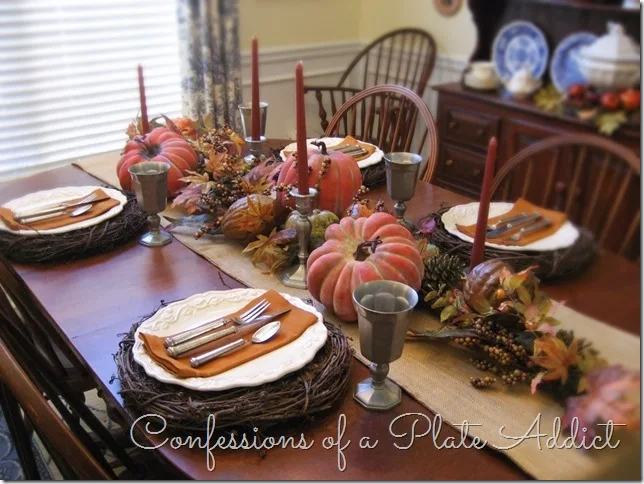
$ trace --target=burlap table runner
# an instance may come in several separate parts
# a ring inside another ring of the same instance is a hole
[[[542,394],[530,395],[529,388],[522,386],[510,389],[499,388],[485,391],[475,389],[469,383],[469,378],[477,373],[468,360],[467,353],[442,343],[411,341],[406,343],[402,357],[390,366],[389,377],[430,410],[441,415],[444,422],[460,429],[465,420],[469,423],[467,430],[468,436],[486,441],[489,446],[505,453],[519,466],[537,479],[640,479],[639,433],[616,433],[611,442],[622,441],[616,449],[588,450],[549,448],[547,438],[554,435],[553,426],[555,419],[563,414],[562,407]],[[196,239],[190,234],[175,234],[177,240],[204,257],[222,270],[250,287],[272,289],[301,297],[310,297],[309,291],[287,288],[275,277],[262,273],[252,265],[249,258],[241,253],[242,245],[221,237]],[[588,338],[609,362],[634,369],[640,369],[640,339],[564,306],[557,305],[556,316],[562,323],[562,327],[574,330],[577,335]],[[116,156],[109,164],[103,159],[91,159],[77,164],[84,170],[108,183],[118,186],[115,170]],[[351,338],[358,360],[368,363],[360,354],[357,324],[340,322],[316,303],[326,318],[341,327]],[[412,324],[415,328],[437,326],[438,322],[427,313],[415,311]],[[427,429],[424,417],[420,416],[416,431],[423,434]],[[517,441],[509,437],[533,436],[539,433],[546,434],[541,438],[527,438]],[[473,475],[472,478],[485,479],[485,475]],[[439,436],[436,445],[443,443]],[[431,433],[421,438],[431,438]]]

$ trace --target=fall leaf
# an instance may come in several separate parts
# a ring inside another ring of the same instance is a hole
[[[210,176],[206,173],[200,174],[194,171],[186,171],[190,175],[180,178],[180,180],[191,185],[196,185],[200,187],[201,193],[206,193],[211,190],[214,185],[214,182],[210,180]]]
[[[616,111],[614,112],[607,112],[597,115],[595,119],[595,123],[600,133],[610,136],[623,124],[628,121],[626,115],[624,111]]]
[[[248,244],[241,253],[254,252],[251,260],[254,266],[264,268],[266,273],[274,274],[280,271],[292,258],[294,251],[292,247],[296,240],[296,229],[285,229],[278,232],[274,228],[269,236],[258,235],[257,240]]]
[[[576,418],[580,428],[587,428],[585,432],[578,431],[578,439],[585,435],[587,439],[596,436],[596,424],[611,421],[615,424],[625,424],[628,430],[639,430],[640,417],[638,397],[640,392],[640,372],[625,369],[620,365],[614,365],[589,372],[585,378],[585,395],[571,397],[566,400],[566,409],[562,419],[563,429],[570,429]]]
[[[202,191],[202,184],[191,184],[181,190],[172,203],[172,207],[185,207],[190,214],[194,214],[202,209],[198,204],[201,199]]]
[[[578,340],[574,340],[569,347],[560,339],[550,334],[546,334],[535,340],[532,360],[538,365],[547,371],[540,376],[538,375],[540,381],[555,381],[560,380],[563,384],[567,380],[569,372],[569,368],[577,363]],[[539,383],[533,383],[533,392]]]
[[[557,90],[554,85],[550,84],[537,92],[534,98],[535,105],[545,111],[560,114],[563,112],[563,105],[564,95]]]

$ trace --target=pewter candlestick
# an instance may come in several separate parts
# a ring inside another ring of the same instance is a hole
[[[263,147],[263,145],[266,140],[265,134],[267,114],[268,103],[264,102],[260,102],[260,140],[252,140],[250,134],[252,105],[248,103],[238,105],[242,124],[243,134],[245,141],[250,146],[250,154],[245,157],[244,160],[249,163],[255,162],[257,160],[261,159]]]
[[[412,232],[414,228],[414,224],[410,221],[404,218],[406,207],[405,202],[411,200],[414,195],[416,187],[420,165],[422,161],[422,157],[418,154],[403,152],[388,153],[384,156],[386,171],[388,195],[396,202],[394,206],[394,211],[399,223],[405,226]]]
[[[396,384],[386,378],[389,371],[389,363],[399,359],[402,353],[411,313],[418,301],[418,293],[407,285],[394,281],[378,280],[365,283],[356,288],[353,294],[353,303],[358,315],[360,350],[363,356],[373,362],[370,366],[371,377],[357,384],[354,398],[367,409],[378,410],[388,410],[398,405],[401,401],[401,390]]]
[[[299,249],[298,254],[299,264],[284,271],[281,277],[281,281],[285,286],[303,289],[307,289],[307,262],[309,254],[309,245],[312,226],[309,217],[315,207],[316,198],[318,193],[315,189],[309,187],[309,195],[304,195],[300,194],[297,188],[293,188],[289,193],[295,200],[296,209],[299,215],[296,221],[296,231],[298,238]]]
[[[164,162],[143,162],[131,166],[128,168],[136,195],[137,201],[142,210],[148,214],[148,223],[150,227],[150,231],[142,236],[139,241],[143,245],[150,247],[157,247],[172,243],[172,236],[167,232],[160,228],[160,216],[157,214],[165,209],[167,202],[167,177],[170,165]]]

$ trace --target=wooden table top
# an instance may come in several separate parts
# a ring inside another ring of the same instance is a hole
[[[112,356],[117,350],[120,336],[143,316],[152,312],[162,300],[168,302],[206,291],[242,287],[241,283],[230,277],[177,241],[163,248],[151,249],[139,245],[136,240],[110,253],[70,263],[47,266],[17,266],[18,271],[56,322],[59,330],[95,376],[106,397],[118,406],[124,417],[132,422],[132,417],[122,406],[118,380],[111,381],[116,369]],[[155,451],[177,471],[187,477],[205,479],[403,479],[515,479],[528,477],[504,455],[487,449],[438,449],[429,437],[420,439],[408,450],[397,450],[387,428],[394,417],[406,413],[423,413],[431,418],[433,414],[406,393],[399,407],[384,413],[368,412],[354,402],[350,391],[337,411],[302,429],[307,439],[316,441],[310,450],[274,449],[264,455],[251,450],[215,451],[217,469],[210,473],[206,466],[206,452],[201,449],[173,449],[166,445]],[[565,301],[574,309],[639,335],[640,282],[638,266],[613,254],[602,253],[590,269],[577,279],[544,286],[554,298]],[[62,186],[94,184],[96,180],[76,167],[69,166],[0,185],[0,204],[29,192]],[[467,198],[419,181],[416,197],[408,205],[408,217],[414,221],[438,208],[441,203],[463,203]],[[338,435],[338,418],[343,413],[347,418],[347,427],[341,442],[352,441],[344,451],[347,463],[345,472],[338,471],[338,449],[326,450],[321,445],[323,438]],[[354,359],[351,386],[368,375],[367,368]],[[360,449],[359,442],[364,435],[380,441],[375,449]],[[440,438],[461,438],[454,429],[444,426]],[[388,200],[384,188],[372,191],[371,197]],[[167,435],[149,438],[155,444]]]

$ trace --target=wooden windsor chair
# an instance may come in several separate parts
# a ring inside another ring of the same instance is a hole
[[[23,330],[4,318],[4,314],[0,313],[0,400],[26,479],[41,479],[37,469],[31,443],[33,431],[38,434],[57,467],[66,479],[93,479],[118,477],[113,469],[118,466],[135,476],[142,477],[144,469],[142,462],[132,458],[124,448],[86,405],[81,397],[63,380],[59,379],[56,368],[50,366],[46,356]],[[110,462],[105,454],[108,450],[117,461]]]
[[[56,330],[56,324],[9,262],[0,255],[0,313],[16,330],[20,330],[33,341],[34,349],[39,352],[49,366],[54,372],[58,380],[62,380],[81,396],[85,391],[95,388],[96,384],[84,366],[70,349],[68,344]]]
[[[425,102],[415,93],[406,87],[395,85],[381,85],[362,90],[339,108],[326,129],[325,136],[338,136],[341,129],[348,135],[377,146],[385,152],[403,151],[417,153],[425,156],[427,160],[421,169],[421,178],[426,181],[430,181],[435,170],[438,146],[438,135],[435,121]],[[386,114],[378,116],[377,112]]]
[[[594,234],[599,246],[630,258],[639,258],[640,200],[639,196],[640,178],[640,158],[631,150],[613,141],[597,135],[576,134],[548,138],[530,146],[515,155],[500,169],[493,180],[492,193],[494,199],[508,201],[522,197],[541,206],[565,212],[571,221]]]
[[[411,28],[404,28],[385,33],[366,46],[353,60],[344,72],[335,86],[304,86],[305,93],[310,91],[314,92],[318,105],[322,131],[326,130],[329,124],[326,117],[336,115],[338,107],[346,103],[348,99],[360,91],[379,84],[395,84],[407,87],[422,97],[425,91],[434,67],[436,56],[436,43],[431,34],[421,29]]]

